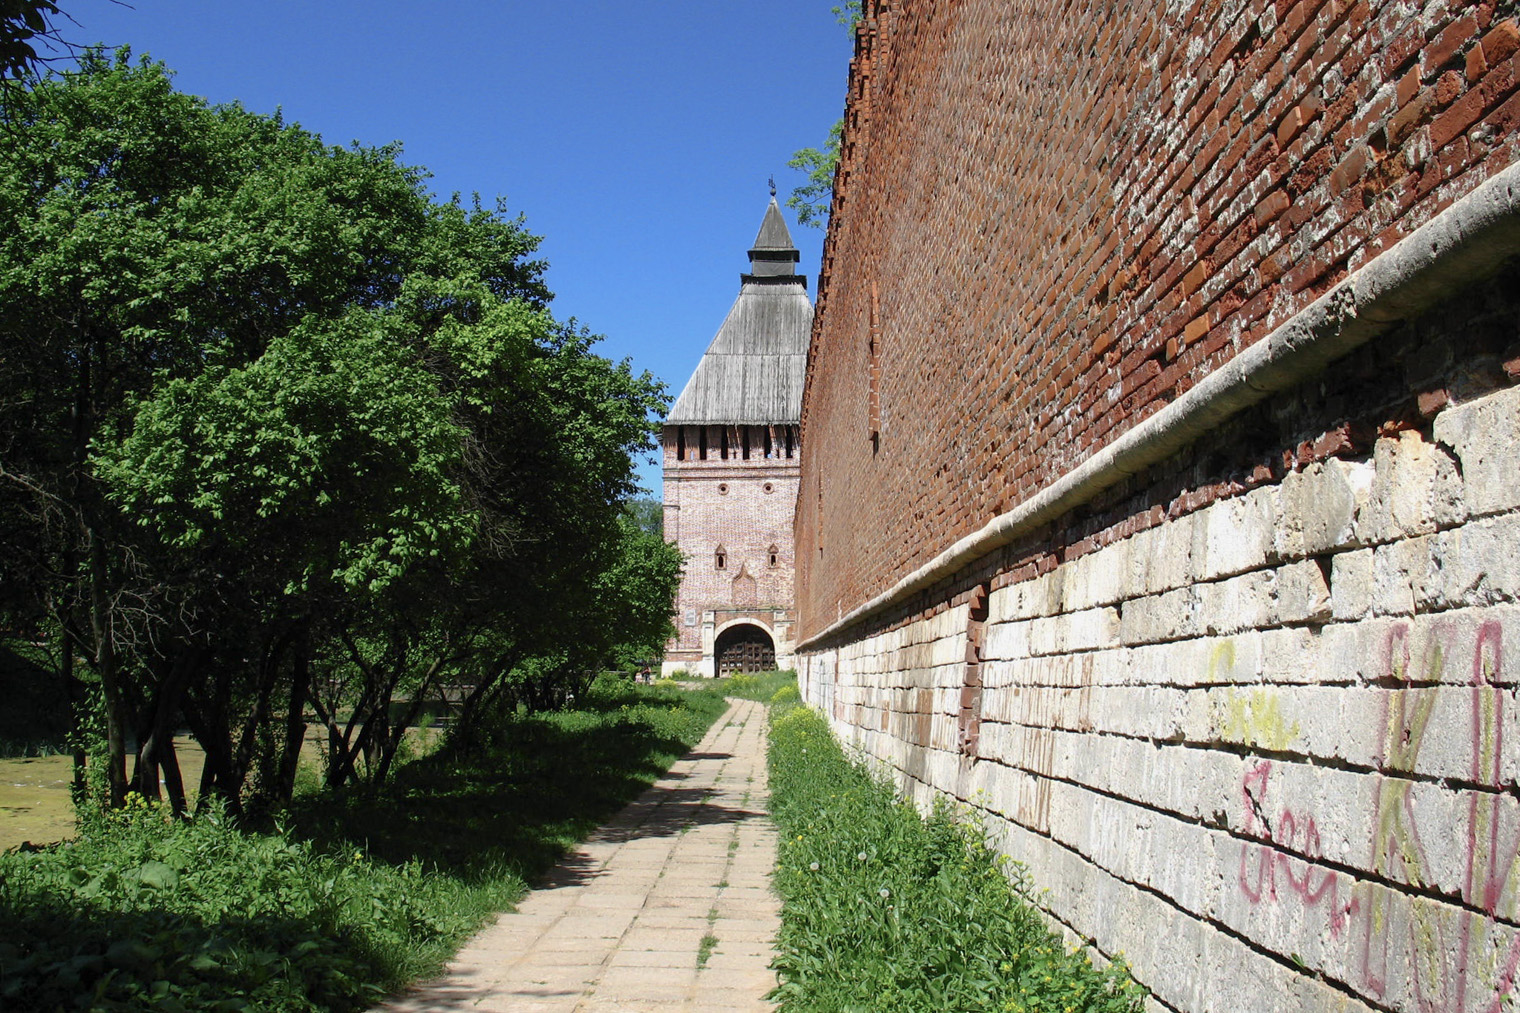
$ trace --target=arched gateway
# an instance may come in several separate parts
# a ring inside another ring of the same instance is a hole
[[[715,669],[718,675],[767,671],[776,668],[776,652],[775,643],[770,633],[760,626],[752,623],[737,623],[721,631],[715,639],[714,646]]]

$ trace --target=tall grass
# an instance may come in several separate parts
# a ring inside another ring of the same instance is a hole
[[[1096,969],[1082,950],[1068,951],[1030,902],[1033,887],[1024,868],[987,850],[981,830],[941,803],[926,817],[844,754],[821,716],[794,703],[773,707],[769,754],[772,815],[782,835],[775,881],[784,902],[776,965],[781,983],[775,993],[783,1010],[816,1013],[995,1011],[1002,1013],[1130,1013],[1141,1008],[1142,993],[1119,964]]]
[[[485,747],[466,756],[444,750],[409,765],[381,789],[312,797],[271,834],[237,831],[215,811],[178,823],[139,799],[125,811],[86,823],[79,840],[43,850],[0,854],[0,1010],[358,1011],[415,978],[433,973],[490,913],[507,907],[570,845],[649,783],[698,739],[724,706],[717,693],[642,689],[600,682],[576,711],[510,720]]]
[[[794,671],[785,670],[756,673],[740,673],[720,679],[715,685],[728,696],[764,702],[782,702],[775,699],[779,692],[783,700],[796,700],[796,676]]]

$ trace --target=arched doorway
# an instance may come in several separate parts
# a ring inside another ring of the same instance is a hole
[[[770,634],[760,626],[749,623],[739,623],[729,627],[718,634],[714,644],[714,666],[717,675],[722,676],[741,672],[746,673],[769,671],[776,667],[775,644]]]

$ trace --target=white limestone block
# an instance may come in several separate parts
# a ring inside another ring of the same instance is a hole
[[[1472,402],[1447,408],[1436,417],[1432,433],[1436,442],[1451,449],[1461,463],[1462,497],[1467,510],[1475,517],[1520,508],[1520,387],[1510,387],[1493,393]]]
[[[1373,578],[1373,550],[1369,548],[1334,554],[1332,561],[1331,591],[1332,617],[1338,620],[1354,620],[1364,617],[1371,607]]]
[[[1258,570],[1215,582],[1198,584],[1194,587],[1199,630],[1208,634],[1224,634],[1271,625],[1274,615],[1274,592],[1276,577],[1272,570]]]
[[[1192,554],[1192,579],[1197,580],[1215,580],[1259,568],[1267,564],[1273,552],[1273,535],[1275,523],[1275,498],[1273,490],[1263,488],[1244,495],[1216,503],[1194,515]]]
[[[1301,471],[1287,474],[1278,490],[1274,547],[1277,556],[1286,559],[1297,559],[1355,545],[1357,511],[1370,498],[1375,474],[1371,464],[1332,459],[1311,464]]]
[[[1322,568],[1316,560],[1306,560],[1280,567],[1276,570],[1275,604],[1276,620],[1281,623],[1323,623],[1330,620],[1332,613],[1330,591]]]
[[[1357,538],[1367,545],[1430,532],[1460,522],[1465,516],[1461,477],[1452,456],[1439,445],[1427,442],[1416,431],[1403,431],[1394,436],[1378,439],[1374,449],[1373,467],[1375,476],[1371,495],[1358,513]]]

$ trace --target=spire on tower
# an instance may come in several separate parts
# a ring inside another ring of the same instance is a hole
[[[751,263],[751,275],[758,277],[790,276],[795,275],[795,266],[801,256],[792,241],[784,218],[773,194],[768,206],[755,242],[748,255]]]

